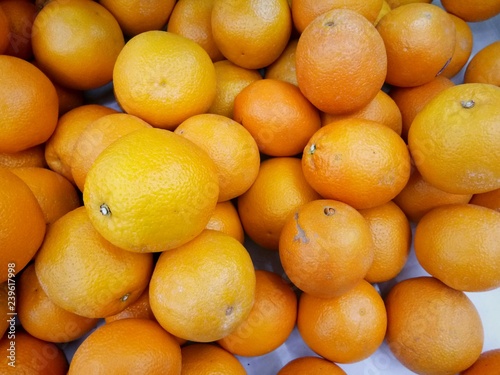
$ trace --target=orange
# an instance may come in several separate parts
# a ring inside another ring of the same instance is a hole
[[[16,330],[16,323],[15,318],[11,322],[9,314],[14,314],[17,309],[15,305],[14,296],[12,295],[16,287],[14,283],[9,286],[7,281],[0,284],[0,313],[7,319],[3,319],[0,323],[0,337],[3,337],[7,331],[7,335]],[[11,294],[9,297],[9,288],[11,288]]]
[[[364,107],[357,111],[351,113],[340,115],[334,115],[326,113],[322,113],[321,120],[323,126],[342,119],[349,118],[357,118],[375,121],[385,125],[394,130],[399,135],[401,135],[402,129],[402,115],[400,110],[396,103],[388,94],[381,90],[380,90],[372,101],[370,102]]]
[[[297,296],[291,287],[282,277],[275,273],[263,270],[255,271],[256,280],[255,301],[249,316],[234,330],[228,335],[217,342],[231,353],[242,356],[260,356],[271,352],[284,343],[288,338],[295,326],[297,313]]]
[[[248,69],[259,69],[268,66],[278,58],[286,47],[292,31],[292,18],[290,8],[287,0],[257,0],[250,2],[243,0],[214,0],[211,17],[212,32],[216,45],[224,56],[235,64]]]
[[[484,0],[478,3],[472,3],[465,0],[442,0],[441,3],[446,11],[459,17],[468,22],[480,22],[491,18],[500,13],[500,3],[496,0]]]
[[[2,283],[22,270],[30,261],[34,256],[43,241],[46,230],[46,226],[43,212],[35,196],[26,183],[9,170],[4,168],[0,168],[0,219],[0,250],[0,264],[4,265],[3,269],[0,269],[0,283]]]
[[[216,167],[206,152],[187,139],[166,130],[149,128],[134,131],[120,138],[107,147],[98,157],[87,175],[83,193],[83,201],[92,224],[101,235],[116,246],[135,252],[157,252],[171,249],[186,243],[202,232],[215,208],[219,194],[219,187]]]
[[[365,276],[372,263],[374,251],[371,231],[367,222],[357,210],[342,202],[331,200],[315,200],[304,204],[293,212],[293,216],[288,218],[281,232],[279,244],[280,261],[287,276],[301,290],[313,296],[324,298],[329,298],[346,293],[358,284]]]
[[[362,216],[367,220],[372,236],[374,247],[374,255],[372,264],[364,278],[371,283],[376,283],[388,281],[398,275],[406,263],[410,250],[412,235],[410,224],[405,214],[392,200],[382,205],[367,209],[359,210]]]
[[[151,278],[149,295],[152,310],[159,323],[169,332],[178,337],[192,341],[205,342],[218,340],[232,332],[250,313],[254,300],[256,279],[253,265],[249,254],[242,244],[232,237],[221,232],[212,230],[205,230],[193,240],[172,250],[165,251],[160,255]]]
[[[302,294],[299,302],[297,326],[301,336],[306,344],[315,352],[328,360],[341,363],[350,363],[357,362],[366,358],[373,354],[383,342],[387,324],[386,311],[382,298],[371,284],[363,280],[351,290],[337,297],[325,298],[316,297],[306,293]]]
[[[473,195],[469,203],[477,205],[486,207],[500,212],[500,189],[496,189],[488,192]]]
[[[262,153],[272,156],[292,156],[301,153],[309,138],[320,128],[321,122],[319,112],[300,91],[298,87],[290,83],[273,79],[263,79],[254,82],[245,87],[236,97],[234,103],[234,120],[242,124],[250,133],[256,141],[259,149]]]
[[[3,54],[5,51],[9,46],[10,41],[9,36],[10,29],[9,24],[9,20],[4,11],[3,10],[2,6],[0,4],[0,54]]]
[[[211,344],[205,344],[195,343],[184,347],[181,349],[182,357],[182,375],[215,375],[219,374],[246,375],[246,371],[240,362],[234,356],[218,346]]]
[[[277,375],[300,375],[304,374],[315,375],[346,375],[345,371],[335,364],[329,361],[319,357],[311,356],[306,356],[293,359],[280,369]]]
[[[235,121],[222,115],[210,114],[199,114],[191,117],[184,121],[175,129],[175,133],[191,141],[205,151],[210,157],[216,166],[219,185],[219,202],[227,201],[237,197],[248,190],[257,177],[260,164],[260,157],[258,145],[250,132]]]
[[[290,40],[286,47],[280,56],[271,64],[265,69],[265,73],[264,77],[268,79],[276,79],[291,83],[298,86],[296,71],[295,58],[295,53],[298,43],[298,39],[290,39]]]
[[[322,14],[313,20],[300,36],[295,54],[298,86],[305,96],[319,109],[324,112],[336,114],[341,114],[359,110],[373,100],[382,87],[386,76],[387,68],[387,58],[383,40],[371,22],[355,11],[347,9],[335,9]]]
[[[471,55],[473,44],[473,34],[469,25],[462,19],[450,13],[449,15],[455,25],[456,35],[455,49],[450,61],[441,73],[441,76],[451,78],[458,74],[463,67],[467,64]]]
[[[146,2],[142,0],[100,0],[99,3],[107,9],[114,16],[121,28],[124,34],[128,36],[134,36],[146,31],[163,29],[167,22],[171,14],[175,4],[175,0],[150,0]]]
[[[395,197],[405,187],[410,175],[410,157],[405,143],[395,132],[384,125],[368,120],[352,118],[338,121],[323,127],[313,135],[304,149],[302,164],[304,175],[309,184],[324,198],[338,200],[348,204],[358,209],[369,208],[386,203]]]
[[[71,163],[76,143],[81,133],[90,123],[103,116],[118,112],[114,109],[97,104],[88,104],[72,109],[60,117],[55,130],[50,138],[46,143],[45,148],[45,158],[50,169],[60,174],[72,182],[74,181],[71,171]]]
[[[425,84],[441,73],[452,57],[455,49],[455,41],[456,37],[455,24],[444,10],[436,5],[424,3],[411,3],[395,8],[380,20],[377,27],[386,47],[388,64],[387,69],[386,83],[396,86],[409,87]]]
[[[391,11],[391,7],[387,0],[383,0],[382,8],[381,9],[374,23],[375,27],[379,22],[385,15]]]
[[[476,53],[467,66],[464,77],[464,83],[486,83],[500,86],[500,41],[496,41],[486,46]]]
[[[448,193],[435,187],[424,180],[418,171],[414,169],[411,174],[409,181],[403,189],[393,200],[402,210],[411,222],[417,223],[424,214],[436,207],[449,204],[463,204],[468,203],[473,194],[456,194]]]
[[[32,59],[33,53],[31,39],[31,33],[34,20],[36,16],[37,10],[33,2],[26,0],[21,1],[17,0],[2,0],[0,7],[1,6],[6,15],[9,20],[10,29],[9,38],[10,42],[4,54],[14,56],[26,60]]]
[[[58,96],[59,102],[59,117],[71,110],[79,106],[83,106],[85,101],[84,94],[82,90],[77,90],[65,87],[53,82]]]
[[[396,358],[406,367],[413,372],[431,374],[454,374],[468,368],[480,355],[483,343],[483,329],[481,319],[473,303],[464,293],[448,287],[435,278],[429,277],[417,277],[398,282],[390,291],[385,300],[388,320],[386,339],[390,349]]]
[[[500,233],[498,229],[500,225],[500,212],[487,208],[469,204],[456,204],[438,207],[427,213],[419,222],[416,228],[414,247],[418,261],[427,272],[452,288],[464,291],[483,291],[490,290],[500,287],[500,276],[498,272],[500,265]]]
[[[44,151],[44,143],[24,150],[12,153],[0,153],[0,166],[7,168],[30,167],[46,167],[47,165],[45,160]]]
[[[98,321],[97,319],[86,318],[67,311],[56,305],[50,300],[43,290],[39,282],[35,272],[35,268],[32,263],[22,272],[18,285],[18,298],[17,305],[18,317],[24,329],[36,338],[47,341],[57,343],[63,343],[72,341],[81,337],[95,327]]]
[[[141,118],[154,126],[162,128],[173,129],[183,121],[194,115],[206,112],[214,100],[216,92],[216,76],[212,61],[206,51],[197,43],[189,39],[170,32],[160,31],[146,31],[130,39],[119,55],[113,70],[113,79],[114,91],[118,104],[128,113]]]
[[[246,69],[235,64],[228,60],[222,60],[214,63],[214,65],[216,76],[216,96],[207,112],[225,116],[233,119],[234,102],[235,98],[241,91],[244,88],[254,81],[262,79],[262,77],[258,71],[254,69]]]
[[[319,1],[309,0],[293,0],[291,8],[295,27],[299,33],[302,33],[313,20],[319,16],[333,9],[347,9],[355,11],[366,18],[369,22],[374,23],[383,5],[383,0],[353,0],[349,1],[337,0],[323,0]]]
[[[123,319],[101,326],[85,339],[75,352],[67,375],[88,374],[124,374],[181,375],[181,353],[180,346],[170,334],[162,329],[157,323],[147,319]]]
[[[439,93],[449,87],[454,86],[454,83],[450,79],[440,75],[429,82],[415,87],[393,87],[390,89],[389,94],[399,108],[402,116],[402,130],[401,134],[404,140],[407,140],[408,132],[415,117],[430,100]]]
[[[460,375],[495,375],[495,372],[498,372],[498,368],[500,367],[500,349],[492,349],[483,352],[478,359],[472,366],[465,370],[460,373]]]
[[[58,115],[58,98],[54,87],[50,80],[37,68],[30,63],[16,57],[0,55],[0,84],[3,88],[0,93],[0,105],[2,109],[0,116],[0,122],[2,126],[0,133],[0,152],[11,153],[22,151],[45,142],[53,133],[57,123]]]
[[[497,147],[500,141],[500,87],[487,84],[472,83],[458,85],[446,89],[433,98],[414,119],[408,135],[408,145],[416,166],[424,179],[436,187],[447,192],[457,194],[473,194],[486,192],[500,187],[500,149]]]
[[[152,127],[148,123],[135,116],[123,113],[113,113],[101,117],[90,123],[82,130],[73,146],[73,150],[70,161],[71,175],[78,188],[83,191],[84,186],[87,174],[95,160],[104,149],[120,137],[124,135],[140,129]]]
[[[70,312],[89,318],[101,318],[118,313],[139,298],[143,291],[147,286],[152,271],[153,261],[151,254],[139,254],[126,251],[116,247],[107,241],[95,231],[88,217],[84,207],[80,207],[63,216],[53,224],[49,226],[46,237],[35,259],[35,269],[41,286],[50,299],[57,305]]]
[[[413,3],[432,3],[433,0],[386,0],[392,9],[406,4]]]
[[[48,169],[37,167],[29,167],[25,168],[15,168],[10,170],[25,182],[34,194],[43,212],[46,223],[51,224],[66,213],[75,209],[81,205],[80,198],[74,186],[66,179],[57,173]]]
[[[123,310],[116,314],[105,317],[105,322],[110,323],[117,320],[124,319],[136,318],[141,319],[149,319],[155,321],[157,321],[151,309],[149,297],[149,288],[146,288],[137,300],[128,306]]]
[[[231,201],[226,201],[217,203],[213,213],[208,222],[206,226],[206,229],[218,230],[231,236],[243,244],[244,240],[244,232],[237,210]]]
[[[118,23],[112,14],[97,2],[82,0],[54,0],[45,4],[38,14],[33,24],[32,41],[32,46],[35,58],[41,69],[50,77],[65,87],[82,90],[88,90],[102,86],[112,81],[113,67],[118,55],[125,44],[123,35]]]
[[[224,59],[224,57],[218,48],[213,37],[212,33],[211,16],[214,0],[180,0],[176,2],[168,22],[167,31],[186,37],[198,43],[209,55],[214,62]]]
[[[241,221],[246,234],[259,245],[270,250],[278,250],[280,233],[287,219],[297,208],[310,201],[320,198],[319,194],[315,192],[307,182],[302,171],[300,159],[294,158],[282,158],[270,158],[262,162],[257,179],[247,192],[238,197],[237,206]]]
[[[1,359],[2,371],[4,375],[15,374],[62,375],[67,375],[68,363],[64,353],[56,344],[38,339],[23,331],[18,330],[15,334],[15,339],[6,335],[0,341],[0,350],[6,355]]]

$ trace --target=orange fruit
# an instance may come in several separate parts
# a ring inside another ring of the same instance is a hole
[[[465,83],[486,83],[498,86],[500,86],[500,41],[496,41],[486,46],[476,53],[469,62],[465,71],[464,80]]]
[[[387,0],[383,0],[382,8],[381,9],[374,23],[375,27],[379,22],[384,16],[391,11],[391,7]]]
[[[167,31],[183,36],[196,42],[203,47],[210,57],[215,62],[224,59],[224,57],[218,48],[213,37],[212,33],[211,16],[214,0],[180,0],[176,2],[168,22]]]
[[[287,0],[258,0],[251,2],[244,0],[214,0],[211,17],[212,32],[216,45],[224,56],[235,64],[248,69],[258,69],[266,67],[275,61],[286,47],[292,31],[292,18],[290,8]]]
[[[405,214],[392,200],[382,205],[368,209],[358,210],[368,223],[372,236],[374,247],[374,252],[373,261],[364,278],[371,283],[376,283],[388,281],[398,275],[406,263],[410,251],[412,236],[410,224]]]
[[[121,28],[124,34],[128,36],[134,36],[146,31],[163,29],[167,22],[171,14],[175,4],[175,0],[150,0],[146,3],[141,0],[100,0],[99,3],[103,6],[114,16]]]
[[[71,171],[71,162],[74,153],[75,145],[81,133],[90,123],[103,116],[117,112],[116,110],[99,104],[87,104],[73,109],[60,117],[55,130],[52,135],[46,143],[45,148],[45,158],[50,169],[60,174],[72,182],[74,181]]]
[[[8,284],[8,280],[0,284],[0,311],[6,319],[3,319],[0,323],[0,337],[3,337],[6,332],[8,332],[7,335],[16,330],[16,326],[15,315],[11,315],[14,319],[11,322],[9,314],[13,314],[17,311],[13,298],[11,290],[11,296],[9,296],[9,288],[15,289],[15,285],[11,283],[10,287]]]
[[[5,51],[9,46],[10,41],[9,36],[10,29],[9,24],[9,20],[4,11],[3,10],[2,6],[0,4],[0,54],[3,54]]]
[[[74,186],[66,179],[57,173],[48,169],[37,167],[15,168],[10,170],[23,180],[31,190],[35,196],[43,212],[46,223],[51,224],[66,213],[75,209],[81,205],[80,198]]]
[[[469,203],[477,205],[482,206],[498,211],[500,211],[500,189],[496,189],[488,192],[473,195]]]
[[[36,6],[30,1],[25,0],[21,1],[17,0],[2,0],[1,5],[0,5],[9,20],[10,29],[9,38],[10,42],[4,54],[14,56],[26,60],[32,59],[33,53],[31,39],[31,33],[33,24],[37,11]]]
[[[45,142],[53,133],[57,123],[58,115],[58,98],[54,87],[50,80],[37,68],[28,62],[18,58],[4,55],[0,55],[0,84],[3,88],[0,93],[0,104],[3,109],[0,115],[0,122],[2,126],[0,133],[0,152],[11,153],[22,151]]]
[[[257,177],[260,164],[259,148],[251,133],[235,121],[222,115],[210,114],[199,114],[191,117],[184,121],[175,129],[175,133],[191,141],[205,151],[210,157],[216,166],[219,185],[219,194],[218,201],[222,202],[235,198],[248,190]]]
[[[73,146],[73,150],[70,161],[71,175],[75,183],[82,192],[83,190],[87,174],[95,160],[104,149],[116,140],[124,135],[140,129],[152,127],[148,123],[135,116],[123,113],[113,113],[111,114],[102,116],[90,123],[82,130]]]
[[[53,82],[58,96],[59,102],[59,117],[71,110],[77,107],[83,106],[85,101],[84,94],[83,90],[77,90],[65,87]]]
[[[234,120],[242,124],[250,133],[257,143],[259,149],[262,153],[273,156],[292,156],[301,153],[309,138],[320,128],[321,122],[319,112],[300,91],[298,87],[290,83],[273,79],[262,79],[251,83],[236,96],[234,103]]]
[[[335,9],[322,14],[313,20],[300,36],[295,54],[298,86],[305,96],[319,109],[324,112],[336,114],[341,114],[359,110],[373,100],[382,87],[386,76],[387,68],[387,58],[383,40],[371,22],[355,11],[347,9]]]
[[[140,254],[126,251],[116,247],[107,241],[96,232],[89,219],[84,207],[80,207],[63,216],[49,227],[44,242],[37,254],[35,261],[35,268],[40,284],[44,291],[55,304],[72,313],[90,318],[101,318],[118,313],[139,298],[143,291],[147,287],[153,266],[153,259],[151,254]]]
[[[280,56],[271,64],[265,69],[265,73],[264,78],[281,80],[298,86],[296,71],[295,58],[295,53],[298,43],[298,39],[290,39],[290,40],[286,47]]]
[[[0,350],[7,355],[2,360],[3,373],[7,375],[12,374],[26,374],[49,375],[67,375],[68,363],[63,350],[53,343],[38,339],[23,331],[17,331],[15,334],[15,340],[7,335],[0,340]]]
[[[131,304],[121,311],[116,314],[105,317],[105,322],[110,323],[117,320],[124,319],[136,318],[141,319],[148,319],[156,321],[150,305],[149,298],[149,288],[146,288],[137,300]]]
[[[112,81],[113,67],[118,56],[124,45],[124,38],[119,25],[114,16],[104,7],[95,1],[69,0],[54,0],[45,4],[38,14],[33,24],[32,39],[32,46],[35,58],[41,69],[50,77],[65,87],[82,90],[87,90],[100,87]]]
[[[214,100],[208,110],[208,112],[233,118],[234,102],[235,98],[241,91],[244,88],[254,81],[262,79],[262,77],[258,71],[254,69],[246,69],[235,64],[228,60],[222,60],[214,63],[214,65],[216,76],[216,95]]]
[[[282,157],[268,159],[262,162],[257,178],[248,191],[237,198],[237,206],[241,221],[246,234],[259,245],[270,250],[278,250],[280,233],[287,219],[297,208],[310,201],[320,198],[319,194],[309,185],[304,177],[299,159]]]
[[[464,293],[448,287],[435,278],[429,277],[417,277],[398,282],[390,291],[385,300],[387,312],[387,328],[386,341],[395,357],[406,367],[413,372],[431,374],[454,374],[468,368],[480,355],[483,343],[483,329],[481,319],[473,303]]]
[[[195,343],[181,348],[182,360],[182,375],[214,375],[221,374],[242,375],[246,375],[246,372],[244,368],[237,358],[225,350],[213,344],[207,344]]]
[[[462,19],[450,13],[449,15],[455,25],[456,35],[455,49],[451,59],[440,75],[442,76],[451,78],[460,72],[460,71],[468,62],[472,52],[473,42],[473,34],[469,25]]]
[[[314,19],[323,14],[334,9],[347,9],[355,11],[366,18],[369,22],[374,23],[383,5],[383,0],[355,0],[347,1],[335,0],[323,0],[319,1],[309,0],[293,0],[291,8],[295,27],[299,33],[302,33],[306,28]]]
[[[41,144],[24,150],[12,153],[0,153],[0,166],[7,168],[30,167],[46,167],[47,165],[45,159],[44,152],[45,144]]]
[[[134,131],[120,138],[107,147],[98,157],[87,174],[83,194],[83,201],[92,224],[101,235],[116,246],[135,252],[157,252],[171,249],[186,243],[202,232],[214,210],[219,194],[219,187],[216,167],[206,152],[192,142],[167,130],[148,128]]]
[[[455,24],[444,10],[436,5],[424,3],[413,3],[396,7],[377,23],[377,29],[384,42],[387,53],[387,75],[385,79],[386,83],[396,86],[409,87],[421,85],[431,81],[435,77],[440,74],[452,57],[455,49],[455,41],[456,37]]]
[[[438,207],[424,215],[416,227],[414,247],[418,261],[427,272],[452,288],[464,291],[485,291],[500,287],[500,276],[498,272],[500,265],[500,233],[498,229],[500,225],[500,212],[487,208],[469,204],[456,204]]]
[[[227,234],[233,237],[241,243],[243,244],[244,240],[244,231],[237,211],[235,207],[231,201],[226,201],[217,203],[213,213],[208,222],[205,228],[213,230],[217,230]]]
[[[468,22],[480,22],[491,18],[500,13],[500,3],[496,0],[484,0],[479,3],[473,3],[463,0],[441,0],[442,5],[446,11],[459,17]]]
[[[192,341],[205,342],[218,340],[232,332],[249,314],[254,301],[255,289],[255,271],[249,254],[242,244],[230,236],[218,231],[205,230],[193,240],[172,250],[164,251],[157,261],[150,283],[150,302],[153,313],[160,324],[168,331],[178,337]]]
[[[181,375],[181,353],[180,346],[170,334],[161,328],[158,323],[145,319],[122,319],[101,326],[87,337],[78,347],[71,361],[68,375],[87,374],[109,374],[130,373],[160,375]]]
[[[335,364],[329,361],[319,357],[313,356],[306,356],[293,359],[280,369],[277,375],[299,375],[303,374],[316,375],[346,375],[345,371]]]
[[[412,3],[432,3],[433,0],[386,0],[392,9],[396,8],[400,6]]]
[[[217,341],[223,348],[234,354],[242,356],[260,356],[271,352],[284,343],[288,338],[295,326],[297,313],[297,296],[290,286],[282,277],[275,273],[263,270],[255,270],[256,281],[255,300],[251,311],[248,317],[228,335]]]
[[[113,71],[113,82],[116,99],[125,112],[141,118],[154,126],[169,129],[173,129],[183,121],[194,115],[206,112],[214,100],[216,92],[216,76],[212,61],[206,51],[197,43],[189,39],[170,32],[160,31],[147,31],[133,37],[120,52]]]
[[[500,365],[500,349],[491,349],[487,351],[484,351],[473,365],[467,369],[461,372],[460,375],[495,375]]]
[[[17,307],[18,317],[23,327],[28,333],[37,338],[43,340],[56,343],[65,343],[78,339],[95,327],[98,321],[97,319],[83,317],[67,311],[56,305],[50,300],[43,290],[37,278],[34,265],[30,264],[22,273],[18,285],[18,296]]]
[[[302,164],[305,179],[322,197],[341,201],[359,209],[375,207],[391,200],[405,187],[410,175],[410,157],[405,143],[395,132],[384,125],[368,120],[352,118],[338,121],[323,127],[313,135],[304,149]]]
[[[407,140],[408,132],[415,117],[431,99],[446,88],[454,86],[454,83],[450,79],[440,75],[429,82],[415,87],[392,87],[388,93],[397,105],[401,113],[402,119],[402,130],[401,135],[405,141]]]
[[[376,351],[383,342],[387,324],[386,311],[382,298],[371,284],[362,280],[356,286],[349,291],[337,297],[325,298],[316,297],[306,293],[302,294],[299,302],[297,326],[301,336],[306,344],[315,352],[328,360],[340,363],[348,363],[357,362],[368,357]]]
[[[2,230],[0,233],[0,264],[5,265],[0,271],[0,283],[2,283],[22,270],[32,259],[43,241],[46,230],[46,226],[43,212],[35,196],[26,183],[9,170],[4,168],[0,168],[0,219],[0,227]]]
[[[486,192],[500,187],[500,150],[497,146],[500,140],[500,87],[487,84],[472,83],[453,86],[441,92],[430,101],[414,119],[408,135],[408,145],[416,166],[424,179],[436,187],[447,192],[457,194],[473,194]]]
[[[421,218],[425,214],[433,208],[449,204],[464,204],[470,201],[472,194],[454,194],[446,192],[435,187],[424,180],[418,170],[414,169],[411,174],[409,181],[403,189],[393,200],[402,210],[411,222],[417,223]]]
[[[286,274],[292,282],[301,290],[313,296],[324,298],[330,298],[347,292],[357,285],[365,276],[372,263],[373,257],[373,244],[371,232],[367,222],[357,210],[342,202],[331,200],[315,200],[304,204],[293,212],[293,216],[288,218],[281,232],[279,244],[279,254],[281,263]]]
[[[388,94],[381,90],[380,90],[372,101],[371,101],[365,106],[359,110],[348,114],[335,115],[322,112],[321,118],[322,126],[324,126],[333,122],[347,118],[359,118],[378,122],[387,126],[393,130],[399,135],[401,135],[402,129],[402,115],[400,110],[396,103]]]

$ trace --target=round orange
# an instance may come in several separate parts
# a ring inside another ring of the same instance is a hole
[[[237,210],[234,205],[231,201],[226,201],[217,203],[213,213],[208,222],[205,228],[213,230],[217,230],[227,234],[233,237],[241,243],[243,244],[244,240],[244,232]]]
[[[182,375],[215,375],[219,374],[244,375],[248,374],[243,366],[237,358],[225,350],[213,344],[207,344],[195,343],[181,348],[182,360]]]
[[[295,54],[298,42],[298,39],[290,39],[289,43],[280,56],[271,64],[265,69],[265,73],[264,77],[268,79],[275,79],[284,81],[298,86],[296,71]]]
[[[7,168],[32,167],[47,167],[44,153],[45,145],[41,144],[24,150],[12,153],[0,153],[0,166]]]
[[[327,360],[320,357],[310,356],[306,356],[293,359],[284,366],[278,371],[277,375],[300,375],[304,374],[315,375],[346,375],[346,372],[342,370],[339,366]]]
[[[149,288],[146,288],[138,299],[123,310],[116,314],[105,317],[105,322],[110,323],[117,320],[124,319],[136,318],[141,319],[148,319],[156,321],[150,305],[149,298]]]
[[[484,351],[473,365],[467,369],[461,372],[460,375],[494,375],[495,371],[500,367],[500,349],[491,349],[487,351]]]
[[[33,57],[33,53],[31,39],[31,33],[34,20],[37,14],[37,10],[35,5],[33,2],[26,0],[21,1],[17,0],[2,0],[1,6],[9,21],[10,30],[9,37],[10,42],[4,54],[14,56],[26,60],[31,60]]]
[[[500,13],[500,3],[496,0],[483,0],[477,3],[472,3],[466,0],[441,0],[442,5],[446,11],[459,17],[468,22],[480,22],[491,18]]]
[[[469,203],[489,208],[500,212],[500,188],[498,189],[483,193],[473,195]]]
[[[455,25],[456,35],[455,49],[451,59],[447,65],[441,73],[441,76],[451,78],[458,74],[461,70],[468,62],[472,52],[473,42],[473,34],[469,25],[462,19],[450,13],[449,15]]]
[[[465,83],[485,83],[500,86],[500,40],[492,43],[486,46],[476,53],[469,62],[465,71],[464,80]]]

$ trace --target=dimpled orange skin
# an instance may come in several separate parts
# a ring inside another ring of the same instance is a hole
[[[495,16],[495,15],[500,13],[500,3],[496,0],[483,0],[479,2],[472,2],[465,0],[442,0],[441,2],[444,8],[450,13],[454,14],[467,22],[477,22],[486,20]]]
[[[481,50],[472,58],[467,67],[465,72],[464,79],[464,83],[487,83],[500,86],[500,40],[488,45]]]
[[[313,375],[346,375],[346,372],[339,367],[335,364],[327,360],[320,357],[306,356],[308,357],[301,357],[293,359],[280,369],[277,375],[300,375],[304,374]]]
[[[500,188],[485,193],[477,194],[473,195],[469,203],[490,208],[499,212],[500,212]]]
[[[500,348],[496,349],[493,349],[483,352],[476,362],[470,367],[464,371],[461,372],[460,375],[494,375],[500,367]]]
[[[194,343],[191,345],[184,346],[181,350],[182,358],[182,375],[214,375],[219,374],[242,375],[246,375],[247,373],[245,369],[235,356],[218,346],[212,344]]]

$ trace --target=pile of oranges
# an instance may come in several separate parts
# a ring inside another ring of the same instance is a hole
[[[340,366],[369,358],[385,342],[398,362],[416,374],[496,374],[500,365],[500,348],[484,352],[484,330],[480,315],[466,293],[500,288],[500,40],[487,46],[472,57],[473,37],[469,23],[489,20],[500,13],[500,1],[441,0],[441,7],[428,0],[149,0],[0,0],[0,325],[1,373],[60,374],[246,374],[241,357],[256,357],[271,353],[287,341],[295,327],[306,345],[316,354],[283,363],[278,374],[346,374]],[[413,252],[427,276],[396,280]],[[252,243],[260,246],[270,260],[279,260],[279,270],[255,263],[247,249]],[[109,105],[94,102],[92,94],[111,88]],[[63,350],[77,340],[82,342],[70,358]],[[464,82],[450,80],[462,71]],[[378,283],[391,286],[383,294]]]

